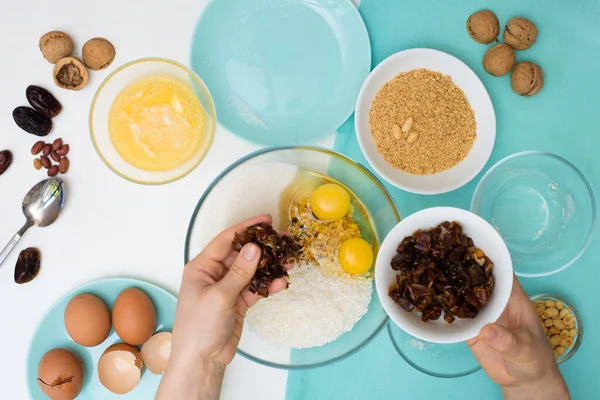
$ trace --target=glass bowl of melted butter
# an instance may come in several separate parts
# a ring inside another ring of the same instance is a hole
[[[216,118],[213,100],[208,89],[202,80],[188,68],[174,61],[158,58],[145,58],[126,63],[110,74],[99,87],[92,102],[89,119],[91,138],[98,155],[110,169],[120,176],[135,183],[154,185],[167,183],[180,179],[192,171],[202,160],[210,147],[214,134]]]

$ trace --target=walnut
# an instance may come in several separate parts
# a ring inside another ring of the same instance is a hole
[[[527,19],[518,17],[509,20],[505,28],[503,36],[504,42],[517,50],[524,50],[529,48],[535,43],[538,33],[536,26],[532,22]]]
[[[485,70],[490,74],[497,77],[506,75],[513,69],[515,62],[515,52],[513,48],[506,44],[496,44],[487,51],[483,59],[483,65]]]
[[[50,63],[54,64],[61,59],[70,55],[73,50],[73,43],[70,37],[66,33],[59,31],[51,31],[42,36],[39,41],[39,47],[45,59]]]
[[[80,90],[88,83],[88,72],[86,68],[80,60],[74,57],[65,57],[57,62],[54,68],[53,73],[54,81],[59,87],[71,90]]]
[[[483,44],[488,44],[496,40],[499,34],[500,30],[499,22],[495,14],[489,10],[481,10],[470,16],[466,24],[467,30],[470,36],[476,41]]]
[[[101,70],[106,68],[111,64],[115,57],[115,50],[113,45],[107,40],[103,38],[93,38],[85,43],[82,50],[82,56],[84,64],[91,70]]]
[[[537,65],[531,62],[519,62],[514,69],[511,78],[511,85],[514,92],[520,95],[529,97],[538,93],[543,88],[544,77],[542,69]]]

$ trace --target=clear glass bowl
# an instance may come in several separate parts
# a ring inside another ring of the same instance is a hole
[[[418,339],[410,335],[391,322],[387,326],[388,333],[391,341],[400,356],[410,365],[417,370],[428,375],[440,378],[456,378],[469,375],[480,370],[482,368],[465,342],[445,344],[432,343]]]
[[[511,155],[496,163],[483,177],[476,188],[471,203],[471,211],[481,216],[494,226],[502,236],[510,251],[513,261],[515,273],[519,276],[528,277],[541,277],[556,273],[566,268],[576,261],[588,246],[594,229],[596,218],[596,206],[593,192],[587,180],[575,166],[566,160],[556,155],[548,153],[529,151]]]
[[[540,294],[529,297],[534,302],[539,302],[549,300],[556,302],[561,300],[565,306],[571,308],[573,316],[575,317],[575,327],[578,331],[577,335],[574,339],[574,343],[572,347],[568,348],[564,355],[560,356],[557,360],[558,364],[564,363],[572,357],[577,351],[582,341],[583,337],[583,325],[581,317],[578,311],[571,302],[561,297],[556,295],[546,294]]]
[[[208,224],[214,225],[210,229],[216,229],[215,224],[219,224],[229,218],[216,208],[222,205],[227,188],[234,186],[235,176],[241,171],[257,164],[276,163],[290,164],[305,170],[317,172],[329,176],[347,186],[362,201],[370,215],[378,241],[381,242],[386,235],[400,220],[400,215],[390,195],[379,180],[361,165],[333,151],[317,147],[305,146],[264,148],[237,161],[222,172],[210,185],[200,199],[193,213],[187,232],[184,257],[186,263],[200,252],[211,238],[206,232]],[[248,328],[248,323],[244,328],[239,346],[238,353],[251,360],[263,365],[283,369],[304,369],[327,365],[342,359],[360,350],[379,334],[387,322],[388,318],[379,301],[373,283],[373,292],[368,311],[350,331],[324,346],[298,350],[293,350],[277,347],[267,342]],[[270,190],[271,183],[266,181],[264,188],[257,183],[256,191]],[[276,213],[280,211],[275,205],[276,210],[265,209],[261,212]],[[238,195],[247,200],[253,193]],[[244,201],[236,200],[240,207],[244,207]],[[237,210],[229,210],[230,214]]]
[[[180,179],[192,171],[202,160],[210,147],[214,134],[216,117],[214,104],[210,92],[204,83],[196,74],[186,67],[174,61],[160,58],[144,58],[124,64],[108,75],[99,87],[91,104],[89,119],[90,131],[92,142],[99,156],[110,169],[120,176],[135,183],[153,185],[168,183]],[[191,87],[194,91],[204,111],[204,130],[199,148],[188,161],[173,169],[165,171],[148,171],[137,168],[130,164],[118,154],[112,143],[108,128],[109,114],[114,101],[124,88],[143,77],[161,76],[175,79]]]

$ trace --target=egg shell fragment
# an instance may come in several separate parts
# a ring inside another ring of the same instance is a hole
[[[141,379],[143,366],[143,359],[136,347],[123,343],[118,343],[107,348],[101,357],[98,363],[98,376],[102,385],[115,394],[126,394],[135,388]]]
[[[155,374],[162,374],[166,369],[171,351],[171,344],[172,336],[171,332],[159,332],[150,338],[141,348],[141,353],[148,370]]]

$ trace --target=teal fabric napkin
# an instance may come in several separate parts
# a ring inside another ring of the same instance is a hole
[[[593,0],[566,1],[552,0],[505,0],[501,2],[488,0],[363,0],[359,8],[371,37],[374,66],[393,53],[409,48],[426,47],[448,52],[464,61],[479,75],[491,96],[497,116],[497,137],[494,152],[484,172],[494,163],[507,155],[524,150],[538,150],[556,153],[574,163],[590,181],[596,194],[600,194],[600,2]],[[327,367],[305,371],[289,371],[286,398],[290,400],[435,399],[501,399],[501,392],[482,370],[465,378],[449,379],[433,378],[417,371],[404,362],[396,352],[385,329],[370,345],[350,358]],[[592,400],[600,398],[600,319],[597,312],[600,287],[600,235],[596,234],[586,252],[573,266],[551,277],[521,280],[528,294],[555,293],[572,301],[581,313],[585,332],[582,344],[577,353],[561,367],[574,399]],[[517,61],[531,61],[541,65],[545,76],[544,89],[533,98],[519,97],[511,91],[509,76],[495,78],[483,71],[482,58],[488,47],[474,42],[465,29],[466,19],[475,11],[487,8],[496,12],[502,28],[510,17],[521,16],[531,19],[539,29],[538,41],[528,50],[517,53]],[[424,208],[443,205],[469,208],[471,196],[483,172],[464,188],[443,195],[425,196],[410,194],[388,185],[403,217]],[[352,117],[338,132],[335,149],[368,166],[357,144]],[[293,357],[301,358],[301,352],[294,352]]]

